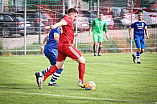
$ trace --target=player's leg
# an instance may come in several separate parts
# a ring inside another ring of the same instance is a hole
[[[66,58],[66,57],[61,51],[63,50],[64,51],[63,47],[58,46],[57,48],[58,50],[58,55],[56,65],[52,66],[45,74],[44,77],[44,81],[51,75],[55,73],[56,71],[62,67]]]
[[[146,49],[141,49],[141,53],[140,54],[144,53],[144,50]]]
[[[98,35],[97,34],[93,34],[93,40],[94,42],[93,46],[94,56],[96,56],[97,43],[98,39]]]
[[[93,46],[94,56],[96,56],[97,43],[98,42],[94,42]]]
[[[98,56],[102,56],[100,54],[102,46],[102,42],[99,42],[99,47],[98,52]]]
[[[58,86],[55,82],[59,77],[63,69],[63,67],[62,67],[58,70],[59,69],[55,67],[54,69],[54,66],[51,67],[48,67],[45,72],[45,70],[44,69],[44,73],[40,72],[36,72],[35,74],[36,76],[37,82],[39,89],[42,89],[42,85],[43,83],[47,78],[48,77],[53,74],[54,74],[51,79],[49,84],[47,85],[52,86]]]
[[[58,48],[58,54],[57,61],[60,56],[63,60],[59,62],[58,60],[56,63],[57,64],[53,66],[49,68],[49,69],[44,75],[44,76],[38,78],[39,82],[39,89],[41,89],[44,82],[49,76],[53,74],[59,69],[63,66],[66,56],[64,56],[60,51],[59,52],[60,48]]]
[[[49,69],[44,75],[44,81],[51,75],[53,74],[63,66],[65,60],[59,62],[57,61],[56,65],[53,66],[49,68]]]
[[[99,46],[98,51],[98,56],[102,56],[100,54],[102,46],[103,38],[103,34],[99,34],[98,37]]]
[[[63,66],[65,60],[64,60],[60,62],[55,63],[57,64],[49,68],[49,70],[43,75],[45,76],[39,76],[38,78],[39,86],[38,84],[39,89],[42,89],[42,85],[43,85],[45,80],[51,75],[53,74],[59,69]]]
[[[135,43],[137,48],[137,52],[136,53],[132,55],[134,64],[136,61],[136,56],[138,59],[138,64],[139,62],[140,54],[141,48],[140,39],[138,38],[134,38]]]
[[[140,64],[141,64],[140,59],[140,55],[144,52],[145,46],[145,41],[143,36],[141,39],[140,37],[140,42],[141,48],[138,48],[137,55],[137,63]]]
[[[134,53],[136,54],[132,54],[133,62],[136,63],[136,55],[138,54]]]
[[[78,67],[79,73],[79,83],[78,81],[77,85],[83,88],[84,86],[84,81],[83,81],[85,70],[85,59],[84,58],[79,51],[72,46],[70,46],[64,49],[63,50],[65,54],[64,55],[69,57],[74,60],[75,60],[79,63]]]
[[[140,59],[141,48],[137,48],[137,54],[136,52],[137,56],[137,63],[140,64],[141,64]]]
[[[58,55],[58,53],[57,49],[52,48],[52,47],[47,45],[46,47],[45,45],[44,51],[45,55],[49,60],[51,64],[51,65],[55,65],[56,64],[56,60]],[[56,70],[58,71],[54,73],[51,79],[49,84],[47,85],[50,86],[58,86],[55,82],[59,77],[63,69],[63,67],[61,68],[58,70]],[[36,78],[37,78],[37,74],[39,74],[39,76],[42,76],[50,69],[48,68],[46,69],[41,72],[36,72],[35,76],[36,74]]]
[[[59,86],[55,83],[56,81],[59,77],[60,77],[61,73],[63,70],[63,66],[53,74],[49,84],[47,85],[50,86]],[[55,65],[56,63],[57,58],[58,54],[58,53],[57,49],[53,49],[49,52],[52,54],[48,56],[51,63],[51,65]],[[47,72],[47,71],[46,70],[46,72]],[[44,74],[43,73],[43,75],[44,75]]]
[[[56,84],[56,81],[60,76],[64,68],[64,64],[60,69],[55,72],[52,77],[49,84],[47,85],[50,86],[60,86]]]
[[[54,56],[55,56],[54,53],[55,52],[49,51],[53,49],[52,48],[51,46],[47,44],[46,46],[45,44],[44,51],[45,56],[49,59],[51,65],[54,65],[56,62],[56,60],[54,64],[54,61],[51,61],[55,59]],[[41,77],[48,71],[50,67],[48,68],[47,68],[44,70],[40,72],[36,72],[35,74],[36,78],[36,80],[39,87],[39,80],[38,82],[39,77]]]
[[[79,64],[78,68],[79,72],[79,83],[78,81],[77,85],[83,88],[85,87],[84,84],[83,77],[84,79],[85,67],[85,60],[83,56],[82,56],[76,60]]]

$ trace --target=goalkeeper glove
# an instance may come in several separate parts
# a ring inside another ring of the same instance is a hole
[[[91,35],[91,29],[89,32],[89,35]]]
[[[109,38],[108,33],[105,34],[108,41]]]

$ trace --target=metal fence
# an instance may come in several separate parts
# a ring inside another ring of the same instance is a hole
[[[128,31],[129,25],[133,22],[137,20],[137,10],[142,9],[144,14],[143,19],[147,22],[150,39],[146,40],[146,47],[145,52],[156,52],[157,50],[156,44],[157,38],[157,1],[155,0],[96,0],[32,0],[0,0],[0,55],[7,54],[11,55],[28,54],[41,54],[40,47],[42,43],[44,37],[49,31],[49,26],[59,21],[60,17],[67,12],[68,8],[72,7],[76,8],[79,12],[77,19],[77,21],[74,21],[74,27],[75,33],[78,33],[78,37],[74,39],[76,40],[74,44],[77,49],[84,53],[93,53],[93,39],[92,35],[89,35],[89,28],[93,20],[98,17],[98,13],[100,12],[104,14],[104,18],[107,24],[108,32],[110,39],[107,40],[105,36],[104,37],[103,45],[102,49],[102,53],[125,53],[136,52],[136,47],[133,41],[129,39],[129,35]],[[17,20],[13,20],[16,18]]]

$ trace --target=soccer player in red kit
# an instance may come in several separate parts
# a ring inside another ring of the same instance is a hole
[[[79,72],[79,82],[76,84],[79,86],[83,88],[84,88],[84,81],[83,81],[85,70],[85,60],[83,56],[81,55],[79,51],[72,46],[74,39],[73,20],[74,21],[77,16],[78,12],[75,8],[70,8],[68,11],[68,12],[67,16],[64,16],[61,21],[55,24],[50,26],[51,29],[55,29],[57,27],[62,27],[62,31],[60,33],[59,42],[57,47],[58,53],[58,55],[56,65],[53,66],[49,68],[49,69],[45,74],[44,76],[38,76],[39,85],[39,89],[42,89],[42,85],[47,78],[51,75],[55,73],[57,70],[61,68],[65,61],[66,57],[70,57],[71,59],[76,60],[79,64],[78,68]]]

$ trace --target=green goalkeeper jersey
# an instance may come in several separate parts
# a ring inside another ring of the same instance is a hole
[[[94,27],[93,30],[93,34],[103,34],[103,31],[107,32],[107,27],[106,22],[103,18],[100,22],[99,18],[97,18],[92,22],[91,27],[95,26]]]

